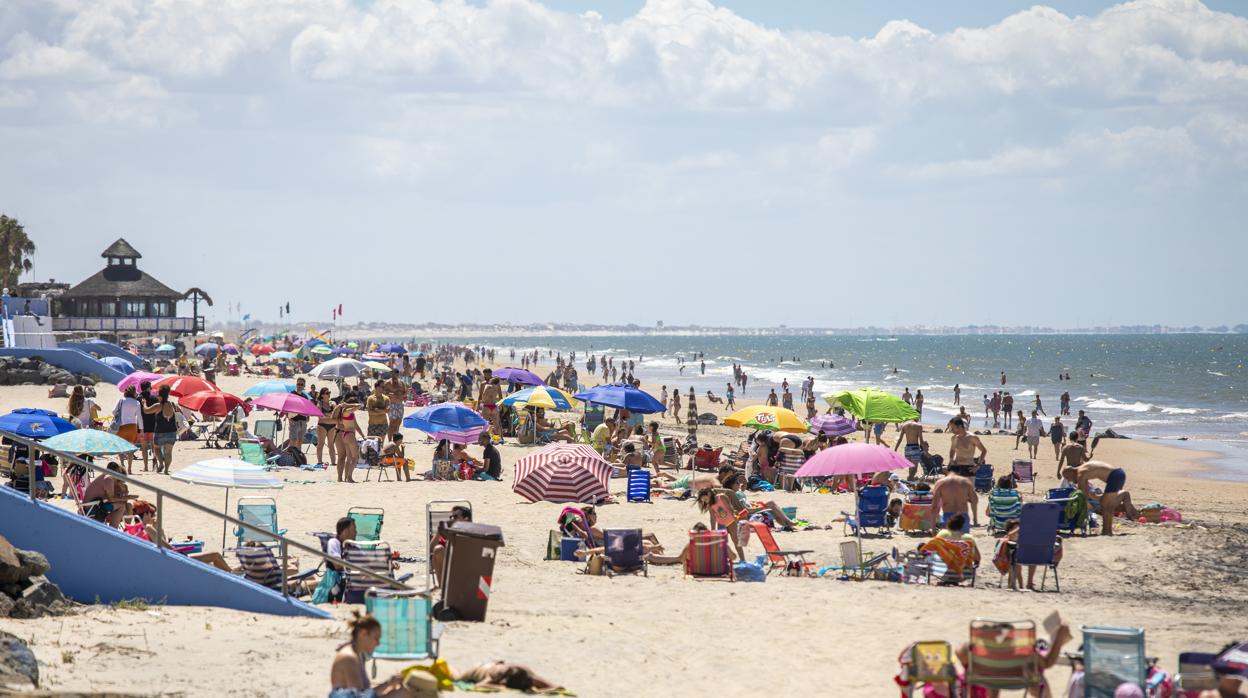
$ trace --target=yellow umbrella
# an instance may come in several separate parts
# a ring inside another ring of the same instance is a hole
[[[378,371],[385,372],[390,372],[394,369],[386,365],[379,362],[373,361],[365,361],[364,364],[371,369]]]
[[[762,405],[744,407],[723,419],[726,426],[743,427],[772,431],[781,431],[795,433],[804,433],[808,431],[808,424],[791,410],[779,407]]]
[[[534,386],[516,392],[502,400],[502,404],[520,407],[526,406],[563,411],[571,410],[577,401],[574,397],[563,391],[550,386]]]

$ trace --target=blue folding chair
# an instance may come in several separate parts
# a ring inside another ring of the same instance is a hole
[[[376,541],[380,539],[380,535],[384,521],[384,508],[376,507],[350,507],[347,515],[355,521],[357,534],[355,539],[359,541]]]
[[[845,512],[841,512],[845,516],[844,535],[856,535],[860,527],[864,533],[874,528],[877,534],[891,537],[892,531],[887,520],[887,511],[889,496],[889,489],[882,485],[873,485],[862,488],[857,494],[857,510],[856,515]]]
[[[276,501],[268,497],[240,497],[237,503],[237,518],[245,523],[270,532],[276,535],[285,535],[286,529],[278,529]],[[244,543],[252,541],[264,543],[275,543],[275,536],[260,534],[238,526],[234,531],[237,539],[237,546],[241,548]]]
[[[1072,536],[1077,528],[1082,531],[1082,535],[1086,536],[1088,532],[1088,517],[1086,509],[1082,517],[1073,518],[1068,516],[1066,511],[1067,505],[1077,497],[1087,495],[1077,495],[1077,488],[1069,487],[1048,489],[1046,496],[1046,501],[1057,503],[1061,506],[1058,525],[1059,531],[1066,531]]]
[[[432,612],[432,602],[427,591],[407,591],[384,589],[373,587],[364,592],[366,612],[381,621],[382,632],[379,644],[372,653],[373,659],[404,660],[437,658],[442,625],[433,623]]]
[[[1019,533],[1014,564],[1041,566],[1045,568],[1041,589],[1043,591],[1047,578],[1047,572],[1051,569],[1054,573],[1056,591],[1060,593],[1060,584],[1057,568],[1058,524],[1062,506],[1054,502],[1035,502],[1023,504],[1019,518]]]
[[[981,464],[976,467],[974,477],[974,487],[977,492],[990,492],[994,486],[994,470],[992,464]]]
[[[651,491],[652,487],[650,471],[638,468],[628,471],[628,479],[627,502],[651,502]]]
[[[1084,698],[1113,698],[1117,687],[1123,683],[1133,683],[1141,687],[1146,686],[1147,662],[1145,651],[1145,638],[1143,629],[1084,626],[1080,629],[1083,636]]]
[[[641,573],[648,578],[648,564],[645,558],[643,537],[641,529],[607,529],[603,531],[605,556],[607,563],[605,567],[608,575]]]

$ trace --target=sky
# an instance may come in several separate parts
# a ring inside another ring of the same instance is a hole
[[[79,282],[103,266],[98,253],[120,236],[142,251],[141,267],[178,291],[198,285],[215,299],[210,321],[246,314],[271,321],[288,301],[295,319],[324,324],[340,303],[347,322],[575,322],[826,327],[989,324],[1069,327],[1116,324],[1218,325],[1244,322],[1248,279],[1241,269],[1248,247],[1248,4],[1234,0],[1135,0],[1131,2],[898,1],[640,0],[452,0],[4,0],[0,13],[0,212],[20,219],[38,246],[34,277]]]

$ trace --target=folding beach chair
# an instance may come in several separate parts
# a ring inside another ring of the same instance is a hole
[[[857,497],[857,514],[842,512],[845,518],[843,535],[856,535],[860,527],[864,533],[871,529],[875,529],[877,534],[891,537],[892,531],[887,520],[887,508],[890,494],[888,488],[882,485],[870,485],[859,490]]]
[[[583,423],[585,432],[591,432],[604,422],[604,406],[586,403],[584,407],[584,414]]]
[[[820,571],[821,575],[830,570],[840,570],[848,577],[863,579],[889,557],[887,553],[877,554],[869,559],[865,559],[860,546],[857,540],[840,542],[839,551],[842,564],[838,566],[829,566]]]
[[[679,470],[681,467],[681,452],[678,440],[674,437],[663,437],[662,441],[664,449],[663,465]]]
[[[252,432],[258,439],[273,442],[277,442],[277,432],[279,429],[279,423],[277,419],[265,420],[256,419],[252,427]]]
[[[816,563],[806,561],[805,555],[813,553],[813,550],[781,550],[777,544],[770,528],[765,523],[754,521],[746,522],[760,542],[770,562],[767,572],[768,576],[775,569],[782,569],[786,575],[807,576],[813,576],[812,569]]]
[[[1217,689],[1218,678],[1211,665],[1219,655],[1215,653],[1202,653],[1186,652],[1179,654],[1178,665],[1178,672],[1175,677],[1174,686],[1176,698],[1197,698],[1204,691]]]
[[[606,562],[605,568],[609,576],[616,574],[634,574],[639,572],[648,577],[648,565],[644,553],[644,544],[641,529],[607,529],[603,531]]]
[[[963,582],[969,580],[973,588],[977,575],[977,565],[974,561],[973,543],[969,541],[960,541],[938,538],[932,538],[919,549],[925,556],[924,562],[927,574],[927,583],[931,584],[934,580],[941,585],[959,585]]]
[[[238,547],[234,551],[238,559],[245,578],[264,587],[281,592],[282,570],[272,548],[262,545],[247,545]],[[298,583],[315,575],[320,565],[316,568],[287,575],[287,593],[298,596],[303,590],[302,585]]]
[[[381,531],[384,521],[384,508],[376,507],[351,507],[346,514],[355,521],[357,531],[356,540],[366,542],[379,540]]]
[[[637,468],[628,471],[627,502],[640,502],[651,503],[651,473],[645,469]]]
[[[423,590],[406,591],[389,589],[371,588],[365,592],[364,601],[367,613],[378,619],[382,629],[380,642],[372,653],[373,659],[404,660],[437,658],[442,625],[433,623],[432,612],[432,602],[428,592]]]
[[[908,501],[904,503],[899,521],[899,527],[905,534],[929,534],[936,528],[931,503],[931,498],[927,497],[924,501]]]
[[[365,469],[365,482],[369,481],[372,472],[377,471],[380,482],[384,480],[390,480],[390,466],[382,463],[381,450],[381,439],[375,436],[359,441],[360,460],[355,465],[356,470]]]
[[[1049,489],[1046,495],[1046,501],[1058,503],[1061,507],[1058,526],[1059,530],[1067,531],[1068,535],[1073,535],[1076,529],[1081,529],[1084,536],[1088,534],[1088,511],[1086,494],[1072,487]]]
[[[725,578],[731,582],[735,581],[734,569],[730,556],[728,534],[726,530],[717,530],[713,531],[691,531],[689,535],[689,547],[684,566],[684,574],[698,579]]]
[[[239,439],[238,446],[240,459],[247,463],[267,468],[272,468],[280,457],[277,455],[271,456],[266,456],[264,448],[260,441]]]
[[[1035,485],[1036,481],[1034,473],[1034,465],[1032,460],[1016,459],[1012,461],[1011,471],[1015,484],[1030,483],[1032,487],[1031,492],[1035,494]]]
[[[795,485],[797,490],[801,491],[801,484],[796,475],[797,470],[801,468],[805,461],[804,455],[796,449],[781,449],[776,465],[782,489],[791,490],[790,485]]]
[[[916,688],[921,684],[946,686],[946,695],[955,696],[955,686],[957,682],[957,673],[953,663],[953,652],[950,643],[943,641],[919,641],[909,646],[899,658],[902,667],[901,676],[905,682],[904,690],[907,697],[913,696]]]
[[[425,541],[427,545],[432,541],[434,536],[443,524],[450,524],[453,507],[462,506],[472,512],[472,503],[467,500],[432,500],[426,503],[426,532]],[[433,575],[432,546],[426,550],[426,588],[432,588]]]
[[[285,535],[286,529],[278,529],[277,507],[274,499],[267,497],[240,497],[237,502],[237,518],[243,522],[271,532],[276,535]],[[241,527],[237,527],[234,534],[237,539],[237,545],[241,548],[244,543],[254,541],[268,544],[275,542],[275,537],[256,533]]]
[[[981,464],[976,467],[974,474],[974,489],[978,492],[988,493],[993,487],[994,483],[993,475],[994,471],[992,464]]]
[[[720,464],[720,458],[722,451],[722,447],[711,450],[700,448],[693,452],[690,461],[691,468],[700,471],[718,471]]]
[[[991,690],[1026,690],[1041,685],[1043,678],[1040,670],[1038,653],[1036,647],[1036,629],[1033,621],[999,621],[976,619],[970,624],[970,638],[966,676],[968,691],[978,686]]]
[[[401,583],[411,578],[413,573],[408,573],[400,577],[395,577],[391,559],[392,555],[391,546],[386,542],[381,541],[367,542],[348,541],[343,542],[343,559],[377,574]],[[384,587],[384,584],[347,566],[345,572],[346,588],[345,603],[364,604],[364,593],[372,587]]]
[[[1147,660],[1145,654],[1145,638],[1143,629],[1081,626],[1083,640],[1084,698],[1113,698],[1116,689],[1120,684],[1130,682],[1144,688],[1147,678]]]
[[[1015,489],[1005,489],[993,488],[988,495],[988,503],[989,517],[988,528],[990,533],[997,534],[1003,532],[1007,521],[1019,518],[1023,505],[1022,495]]]
[[[1020,525],[1015,558],[1015,564],[1041,566],[1045,568],[1041,589],[1043,590],[1050,568],[1054,573],[1056,591],[1061,592],[1057,569],[1059,559],[1058,548],[1060,541],[1058,537],[1058,523],[1062,506],[1054,502],[1033,502],[1022,506],[1019,519]]]

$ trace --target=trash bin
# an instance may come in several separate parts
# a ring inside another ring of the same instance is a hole
[[[459,521],[445,529],[446,547],[441,601],[434,608],[435,614],[439,620],[484,621],[493,583],[493,570],[495,561],[496,549],[504,545],[501,528],[491,525]]]

